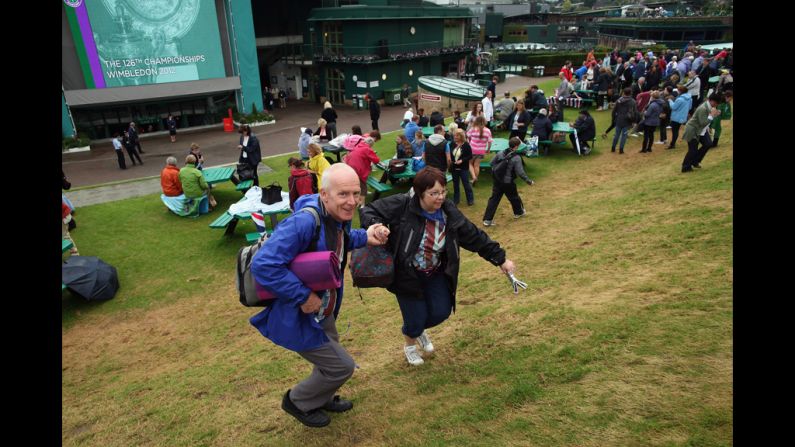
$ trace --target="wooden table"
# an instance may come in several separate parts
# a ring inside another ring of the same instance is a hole
[[[337,159],[337,163],[341,162],[341,153],[348,152],[348,149],[341,146],[339,147],[327,143],[321,146],[323,152],[335,154]]]
[[[208,168],[201,171],[204,177],[206,182],[210,185],[227,181],[230,181],[236,169],[236,166],[229,166],[225,167],[220,167]]]

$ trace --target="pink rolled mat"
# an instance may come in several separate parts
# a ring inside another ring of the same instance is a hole
[[[341,286],[342,281],[338,256],[334,251],[321,251],[319,252],[309,252],[300,254],[289,264],[288,269],[295,274],[304,285],[314,291],[329,289],[335,289]],[[257,295],[261,300],[276,298],[276,295],[265,288],[258,283],[255,283]]]

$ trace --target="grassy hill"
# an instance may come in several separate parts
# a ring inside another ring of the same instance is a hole
[[[732,445],[732,123],[725,122],[721,146],[707,154],[702,169],[686,175],[679,172],[686,145],[670,152],[655,144],[652,154],[638,154],[641,138],[630,138],[626,156],[609,153],[609,140],[600,140],[591,156],[581,158],[565,149],[553,149],[551,156],[524,160],[529,174],[537,183],[534,187],[518,186],[529,216],[515,221],[505,199],[488,234],[502,244],[517,265],[517,276],[530,284],[529,289],[515,296],[503,274],[475,254],[463,251],[457,312],[444,324],[429,331],[437,351],[422,367],[409,367],[402,354],[401,316],[394,297],[383,289],[363,289],[363,300],[349,287],[338,324],[342,343],[361,367],[340,391],[356,403],[352,412],[332,416],[332,425],[323,429],[306,429],[279,408],[283,392],[310,373],[310,365],[294,353],[282,350],[263,338],[247,321],[256,311],[239,305],[234,288],[234,257],[252,223],[242,224],[232,239],[207,226],[218,214],[183,220],[165,210],[156,195],[81,208],[74,237],[82,254],[99,256],[119,269],[122,288],[112,301],[88,304],[66,293],[63,300],[63,444],[107,446],[273,446],[384,445],[481,446]],[[489,173],[475,187],[476,205],[462,210],[479,227],[492,184]],[[286,156],[265,160],[276,170],[261,183],[277,180],[286,185]],[[240,198],[229,184],[215,190],[222,208]],[[381,158],[394,154],[393,134],[377,144]],[[608,112],[594,112],[599,133],[609,125]]]

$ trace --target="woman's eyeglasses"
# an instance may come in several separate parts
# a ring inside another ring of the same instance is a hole
[[[447,194],[447,190],[445,189],[441,191],[427,191],[428,196],[435,199],[441,196],[446,196]]]

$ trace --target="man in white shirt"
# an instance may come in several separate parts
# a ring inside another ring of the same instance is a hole
[[[115,152],[117,156],[120,169],[126,169],[126,164],[122,148],[122,144],[121,139],[118,133],[114,133],[112,140],[112,143],[114,147]]]
[[[483,109],[483,113],[488,126],[493,119],[494,113],[494,108],[492,100],[492,95],[490,90],[486,90],[486,96],[482,99]]]

